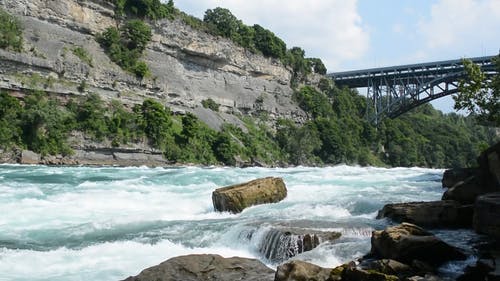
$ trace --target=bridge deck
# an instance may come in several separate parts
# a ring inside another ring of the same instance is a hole
[[[438,76],[446,76],[453,72],[458,73],[462,72],[463,68],[462,60],[458,59],[417,64],[412,64],[396,66],[341,72],[336,72],[328,74],[339,86],[358,87],[368,87],[368,79],[381,78],[389,85],[396,80],[401,81],[403,78],[409,84],[421,83],[435,79]],[[486,56],[482,57],[476,57],[469,60],[481,66],[482,70],[488,73],[495,71],[495,67],[491,61],[494,56]]]

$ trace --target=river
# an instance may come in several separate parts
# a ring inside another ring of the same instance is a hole
[[[310,251],[294,257],[324,266],[333,267],[363,255],[369,251],[371,230],[388,226],[388,221],[374,219],[377,212],[385,203],[439,200],[442,194],[441,179],[443,170],[415,168],[384,168],[341,166],[321,168],[298,167],[294,168],[225,168],[175,167],[171,168],[63,167],[0,165],[0,280],[119,280],[172,257],[187,254],[213,253],[227,257],[234,256],[257,258],[272,268],[279,262],[267,260],[259,250],[267,233],[276,225],[302,226],[324,231],[339,231],[343,236],[334,242],[324,243]],[[211,193],[215,188],[268,176],[283,177],[288,189],[288,196],[282,202],[251,207],[239,214],[217,213],[212,208]]]

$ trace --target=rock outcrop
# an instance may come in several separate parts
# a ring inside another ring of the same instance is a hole
[[[225,187],[217,189],[212,193],[212,199],[215,210],[220,211],[226,211],[234,213],[238,213],[242,211],[246,208],[254,205],[279,202],[285,198],[287,194],[287,190],[284,182],[282,178],[266,177],[268,178],[258,179],[245,183]]]
[[[455,169],[450,169],[446,170],[443,174],[442,183],[443,188],[450,188],[454,186],[456,184],[461,181],[463,181],[470,177],[475,175],[478,174],[479,170],[478,168],[459,168]]]
[[[415,260],[423,261],[431,265],[436,266],[450,260],[461,260],[466,258],[465,254],[457,248],[449,245],[423,229],[415,225],[407,223],[403,223],[396,226],[386,228],[385,230],[376,231],[372,232],[371,245],[372,243],[371,254],[381,258],[393,259],[406,264],[411,263]]]
[[[475,203],[474,208],[474,216],[473,221],[474,229],[479,233],[486,234],[500,241],[500,191],[495,193],[491,193],[478,197]]]
[[[123,281],[170,281],[174,280],[191,281],[204,281],[208,280],[227,281],[243,280],[250,281],[273,281],[274,271],[257,260],[237,257],[229,258],[224,258],[218,255],[188,255],[186,256],[181,256],[170,259],[160,264],[144,270],[136,276],[125,279]]]
[[[397,222],[409,222],[420,226],[435,227],[459,227],[470,227],[472,223],[473,205],[461,205],[459,202],[451,200],[441,200],[443,201],[423,202],[416,202],[389,204],[385,205],[382,210],[378,211],[377,219],[383,218],[387,217]]]
[[[463,204],[473,204],[478,196],[488,193],[496,191],[498,189],[494,186],[492,186],[488,176],[472,176],[464,180],[459,182],[445,192],[442,197],[442,200],[454,200],[459,202]]]

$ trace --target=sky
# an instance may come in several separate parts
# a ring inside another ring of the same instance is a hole
[[[298,46],[304,49],[307,57],[320,57],[330,72],[352,70],[406,64],[491,55],[499,54],[500,47],[500,0],[275,0],[176,0],[175,5],[181,10],[202,19],[206,10],[218,7],[228,8],[238,18],[248,25],[258,24],[272,31],[286,42],[288,48]],[[436,100],[434,106],[446,112],[452,111],[452,102],[449,98]]]

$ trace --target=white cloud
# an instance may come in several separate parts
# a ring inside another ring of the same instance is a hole
[[[360,17],[357,10],[357,0],[312,0],[308,1],[298,0],[279,1],[274,0],[184,0],[175,4],[182,9],[192,13],[196,16],[202,16],[203,12],[208,8],[222,7],[227,8],[235,15],[249,25],[257,23],[271,30],[286,42],[288,47],[299,46],[305,50],[308,57],[320,57],[331,71],[346,61],[360,59],[367,51],[369,47],[369,34]]]
[[[453,48],[459,51],[470,52],[472,48],[477,50],[478,45],[486,45],[488,50],[499,48],[499,40],[496,38],[500,29],[500,1],[496,0],[440,0],[431,7],[430,18],[425,18],[418,23],[420,33],[424,40],[426,48],[432,51],[438,51],[441,49]]]

